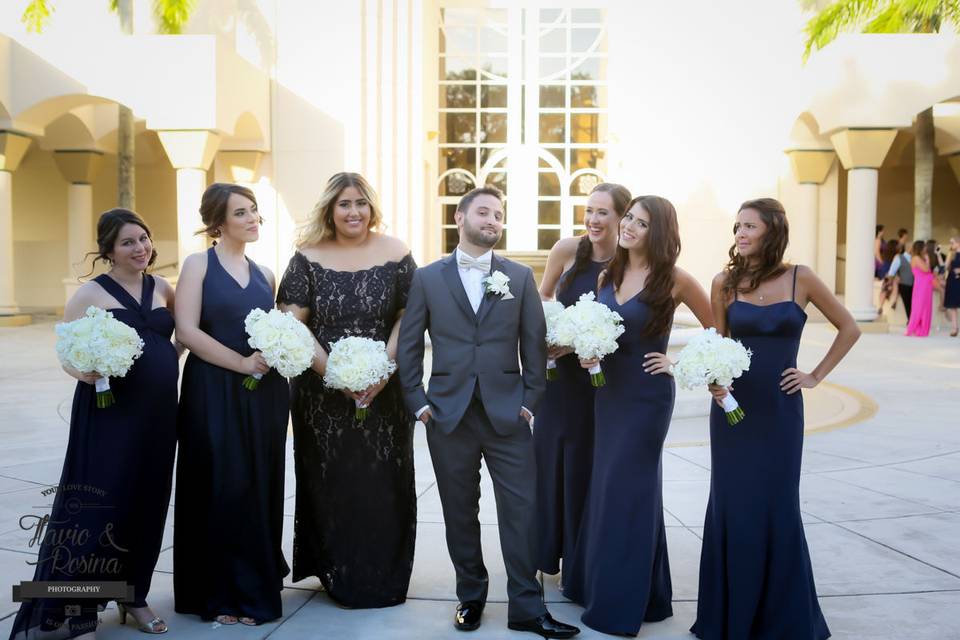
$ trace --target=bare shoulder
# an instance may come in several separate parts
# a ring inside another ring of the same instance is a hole
[[[692,284],[697,284],[697,281],[690,273],[679,267],[674,267],[674,278],[676,285],[682,288],[689,286]]]
[[[64,309],[64,320],[69,321],[81,317],[90,306],[106,309],[111,306],[112,299],[102,287],[96,282],[91,280],[81,285],[68,301]]]
[[[392,257],[397,256],[402,257],[410,253],[410,249],[404,241],[397,237],[381,233],[371,232],[374,242],[374,246],[378,249],[384,252],[384,256]]]
[[[711,286],[714,288],[722,287],[726,279],[727,275],[726,271],[721,271],[714,276],[711,282]]]
[[[555,243],[550,252],[550,256],[555,256],[564,260],[564,261],[575,255],[580,241],[580,236],[572,236],[574,237],[564,238],[559,240]]]
[[[796,271],[796,275],[798,282],[811,282],[819,279],[815,272],[809,267],[806,265],[798,264],[792,266]]]
[[[155,283],[155,289],[161,296],[166,297],[173,293],[174,289],[173,285],[165,278],[159,275],[153,274],[153,276]]]
[[[181,266],[181,274],[189,272],[191,273],[204,272],[206,268],[208,259],[206,251],[191,254],[185,258],[183,263]]]
[[[389,235],[376,233],[374,236],[375,240],[375,246],[379,255],[383,256],[387,261],[394,262],[400,261],[410,253],[409,247],[400,239]]]
[[[103,288],[93,280],[89,280],[78,288],[71,298],[69,304],[73,306],[82,305],[84,308],[91,305],[98,306],[102,305],[107,294]]]
[[[261,270],[266,278],[271,284],[275,284],[275,276],[271,269],[266,266],[262,264],[257,263],[257,267]]]

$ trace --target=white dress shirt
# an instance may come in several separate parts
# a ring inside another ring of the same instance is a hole
[[[483,286],[483,279],[488,275],[477,269],[469,268],[463,268],[458,266],[458,271],[460,279],[468,298],[474,313],[478,312],[481,303],[484,295]],[[492,249],[475,258],[478,260],[492,261]],[[423,412],[429,408],[429,405],[425,405],[418,410],[415,415],[419,419]],[[533,415],[531,411],[525,407],[520,407],[532,417],[529,422],[532,429],[533,424]],[[455,251],[454,260],[459,261],[461,250],[458,246]]]
[[[477,269],[469,268],[463,268],[458,266],[459,275],[463,286],[474,312],[477,313],[483,297],[483,279],[488,275]],[[475,259],[485,261],[492,261],[492,249]],[[460,256],[462,252],[458,247],[455,251],[454,259],[459,262]]]

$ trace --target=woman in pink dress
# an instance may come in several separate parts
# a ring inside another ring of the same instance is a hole
[[[929,335],[932,316],[932,296],[936,275],[931,269],[924,242],[919,240],[913,243],[912,252],[911,267],[914,277],[914,286],[912,294],[911,314],[905,335],[925,337]]]

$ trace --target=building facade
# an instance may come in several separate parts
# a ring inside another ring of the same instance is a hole
[[[859,320],[873,320],[873,225],[913,228],[913,118],[933,106],[937,140],[932,235],[943,243],[960,229],[960,46],[955,36],[845,36],[802,65],[802,27],[806,18],[793,0],[734,3],[638,3],[625,1],[363,0],[348,2],[281,0],[203,0],[183,36],[155,36],[149,0],[135,1],[135,35],[121,36],[116,18],[97,2],[61,3],[43,34],[28,33],[18,19],[25,3],[3,3],[0,20],[0,314],[57,309],[90,268],[83,255],[92,250],[96,215],[116,204],[116,105],[130,105],[136,118],[136,208],[152,227],[159,251],[158,272],[174,277],[182,257],[205,247],[197,212],[201,192],[212,181],[235,181],[253,187],[266,223],[250,255],[280,273],[291,255],[296,226],[309,213],[331,173],[358,170],[371,179],[383,202],[387,232],[405,239],[421,265],[451,251],[457,242],[453,216],[458,198],[475,185],[494,184],[506,193],[507,224],[500,249],[539,268],[554,241],[581,231],[585,196],[597,181],[622,182],[636,194],[655,193],[673,200],[679,212],[683,249],[680,264],[706,283],[724,265],[739,202],[770,195],[784,201],[791,224],[790,259],[810,265],[840,294]]]

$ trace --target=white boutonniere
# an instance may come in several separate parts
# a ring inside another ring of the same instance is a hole
[[[494,272],[483,280],[484,291],[487,295],[491,293],[499,296],[504,300],[509,300],[514,298],[509,289],[509,277],[499,270]]]

